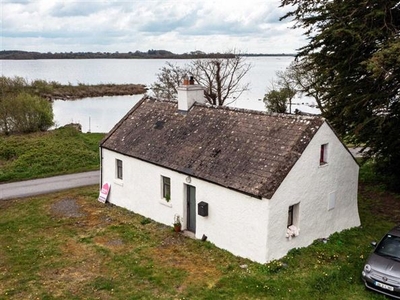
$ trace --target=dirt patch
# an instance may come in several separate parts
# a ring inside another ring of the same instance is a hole
[[[166,236],[159,246],[150,250],[151,256],[156,260],[164,265],[183,270],[191,275],[187,277],[176,286],[177,290],[180,291],[184,290],[188,286],[195,284],[203,285],[204,284],[210,288],[216,284],[219,280],[221,275],[221,272],[213,261],[209,261],[202,256],[195,255],[188,249],[186,249],[185,239],[189,239],[181,234],[174,233],[176,234]]]
[[[395,223],[400,224],[400,200],[399,195],[386,191],[380,192],[375,189],[369,187],[371,186],[364,184],[359,184],[359,196],[367,200],[372,205],[369,205],[369,210],[375,215],[381,216]]]
[[[93,240],[95,243],[104,247],[114,250],[122,249],[125,244],[123,240],[118,238],[111,238],[104,236],[100,236],[102,237],[95,237]]]
[[[65,198],[55,203],[51,206],[51,210],[52,214],[63,217],[77,218],[85,216],[85,214],[78,203],[76,199],[69,198]]]

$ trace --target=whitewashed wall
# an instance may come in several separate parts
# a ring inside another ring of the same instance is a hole
[[[290,249],[310,245],[315,239],[328,237],[334,232],[360,225],[357,204],[358,166],[350,154],[338,139],[328,125],[324,123],[272,198],[260,200],[192,177],[189,185],[196,186],[196,206],[201,201],[208,202],[209,214],[206,218],[196,214],[196,238],[202,238],[203,234],[207,236],[207,240],[219,247],[227,250],[236,255],[262,263],[283,257]],[[103,176],[102,181],[111,183],[110,202],[167,225],[172,225],[175,213],[186,219],[186,175],[182,174],[107,150],[103,148]],[[290,240],[286,238],[288,206],[299,203],[299,221],[300,235]],[[169,203],[162,199],[161,175],[171,178],[171,199]],[[320,145],[328,143],[328,163],[320,167]],[[121,159],[123,163],[123,180],[115,180],[115,159]],[[335,207],[328,211],[328,205],[332,192],[336,195]],[[185,222],[182,228],[186,228]]]
[[[203,201],[208,203],[209,214],[206,218],[196,214],[196,238],[201,239],[203,234],[207,236],[207,240],[213,243],[220,248],[227,250],[236,255],[260,262],[265,262],[268,212],[268,201],[255,198],[192,177],[189,185],[196,186],[196,209],[199,202]],[[176,213],[186,219],[186,181],[187,175],[182,174],[107,150],[103,148],[102,153],[103,182],[109,182],[111,186],[108,202],[123,207],[161,223],[172,226],[173,220]],[[168,204],[161,196],[161,175],[171,178],[171,199]],[[115,159],[123,160],[123,180],[115,179]],[[185,222],[182,228],[186,228]]]
[[[318,238],[326,238],[335,232],[360,225],[357,202],[358,174],[359,167],[350,154],[325,122],[318,131],[298,161],[292,169],[270,201],[270,210],[267,261],[283,257],[290,249],[309,245]],[[299,203],[299,221],[300,235],[289,240],[285,237],[288,211],[289,206]],[[321,166],[319,161],[321,145],[328,143],[328,163]],[[328,211],[328,205],[334,192],[336,195],[335,207]]]

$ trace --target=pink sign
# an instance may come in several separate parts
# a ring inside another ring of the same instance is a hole
[[[107,200],[110,189],[110,184],[106,182],[102,186],[98,200],[99,201],[103,203],[105,203]]]

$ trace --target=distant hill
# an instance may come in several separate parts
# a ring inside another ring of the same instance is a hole
[[[54,52],[56,53],[49,52],[45,53],[14,50],[4,50],[0,51],[0,59],[21,60],[46,59],[158,59],[156,58],[165,59],[184,59],[228,57],[232,57],[234,54],[216,53],[207,53],[200,51],[195,51],[188,53],[180,54],[176,54],[166,50],[155,50],[151,49],[146,52],[137,51],[124,53],[116,52],[112,53],[108,52]],[[239,54],[243,56],[294,56],[294,54]]]

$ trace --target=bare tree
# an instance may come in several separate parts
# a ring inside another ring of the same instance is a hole
[[[303,59],[304,60],[296,60],[290,64],[288,68],[282,74],[277,74],[278,80],[285,82],[291,86],[297,93],[304,94],[315,99],[319,108],[323,113],[324,109],[321,101],[322,91],[321,87],[323,83],[317,81],[318,76],[316,76],[317,69],[307,60]]]
[[[205,97],[210,104],[221,106],[229,104],[235,101],[245,91],[249,90],[249,83],[241,84],[243,78],[251,68],[252,64],[245,62],[245,57],[238,54],[227,53],[226,57],[222,58],[201,59],[194,60],[182,68],[167,62],[167,66],[162,68],[160,73],[156,75],[158,81],[151,86],[151,88],[156,96],[169,99],[176,99],[177,92],[177,88],[182,81],[183,76],[193,76],[196,83],[202,85],[205,89]]]
[[[201,59],[193,61],[190,65],[190,73],[194,78],[197,83],[205,87],[205,96],[208,102],[211,104],[220,106],[229,104],[233,102],[242,95],[243,92],[249,90],[249,83],[242,84],[241,81],[243,78],[252,67],[251,63],[246,63],[244,57],[236,54],[234,57],[226,58],[219,58],[203,60]]]
[[[317,83],[316,69],[307,60],[295,60],[287,67],[285,71],[277,71],[275,74],[277,79],[273,80],[271,88],[264,98],[264,102],[268,101],[267,95],[270,94],[269,96],[278,94],[270,92],[275,91],[279,93],[281,97],[286,97],[287,104],[289,105],[289,113],[291,113],[291,108],[292,100],[296,94],[303,94],[316,100],[319,109],[323,112],[324,110],[321,101],[322,92],[321,89],[321,83]]]
[[[160,98],[172,100],[176,100],[177,94],[177,88],[182,81],[182,78],[185,77],[188,71],[187,70],[169,62],[166,62],[166,66],[161,68],[161,72],[157,74],[157,81],[151,85],[151,89],[157,98]]]

